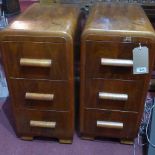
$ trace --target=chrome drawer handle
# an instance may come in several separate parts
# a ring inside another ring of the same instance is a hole
[[[30,125],[31,127],[35,127],[48,128],[55,128],[56,126],[56,122],[50,122],[42,121],[38,121],[30,120]]]
[[[101,58],[101,65],[109,66],[113,66],[128,67],[132,67],[133,65],[133,60],[118,59],[113,59],[105,58]]]
[[[98,121],[97,119],[97,127],[110,128],[119,129],[123,129],[123,123],[121,122],[117,122],[103,121]]]
[[[36,93],[26,92],[25,97],[25,99],[36,100],[41,100],[48,101],[52,101],[54,98],[54,94],[46,94]]]
[[[23,66],[39,67],[51,67],[52,61],[53,60],[47,59],[33,59],[25,58],[21,58],[20,61],[20,65]]]
[[[99,99],[104,99],[113,100],[126,101],[128,100],[128,95],[127,94],[123,94],[111,93],[103,92],[99,92]]]

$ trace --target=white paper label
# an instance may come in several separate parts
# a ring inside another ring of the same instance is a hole
[[[145,46],[141,46],[133,49],[133,74],[148,74],[149,72],[149,61],[148,48]]]
[[[147,73],[147,68],[145,67],[137,67],[136,72],[139,73]]]

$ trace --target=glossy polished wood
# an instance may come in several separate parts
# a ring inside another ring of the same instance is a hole
[[[9,76],[21,78],[33,78],[56,79],[66,80],[69,79],[69,68],[72,68],[71,67],[70,65],[69,67],[67,62],[71,61],[70,56],[72,57],[72,55],[68,48],[71,46],[67,45],[70,44],[69,40],[66,46],[64,42],[63,44],[55,43],[54,40],[51,42],[43,41],[43,40],[38,42],[34,40],[35,41],[14,41],[10,40],[12,41],[3,41],[3,46],[5,53],[3,57],[4,60],[7,64],[7,68]],[[34,60],[43,60],[48,60],[48,64],[47,61],[46,61],[46,66],[49,66],[47,67],[36,67],[36,65],[39,66],[45,65],[45,62],[43,64],[39,61],[39,63],[35,61],[35,67],[34,64]],[[23,58],[29,61],[23,62],[20,61],[24,59]],[[70,54],[66,54],[68,50]],[[12,39],[15,40],[19,37],[15,38]],[[36,37],[37,40],[40,37]],[[26,37],[28,36],[24,36],[24,38]]]
[[[97,41],[92,38],[91,40],[85,41],[85,46],[81,47],[84,48],[85,48],[86,52],[85,54],[87,59],[85,60],[87,74],[85,75],[88,77],[99,78],[97,77],[105,78],[124,79],[128,79],[139,80],[139,75],[133,75],[133,68],[131,64],[129,67],[124,67],[124,65],[123,64],[119,66],[113,65],[101,65],[101,59],[104,58],[106,59],[123,60],[133,60],[133,55],[132,50],[137,47],[139,47],[139,42],[123,42],[123,39],[119,41],[107,40],[109,41]],[[147,46],[151,51],[154,50],[154,45],[149,43],[150,41],[146,39],[147,40],[142,42],[142,46]],[[154,57],[152,57],[150,51],[149,54],[150,61],[149,62],[149,66],[152,66],[152,62],[154,61]],[[140,77],[145,79],[148,75],[146,74],[144,74]],[[103,35],[104,39],[106,39],[106,36]],[[150,69],[149,71],[151,72],[151,68],[148,69]],[[112,37],[115,38],[115,37],[116,36]]]
[[[130,139],[134,138],[136,135],[137,130],[136,126],[137,120],[137,113],[131,113],[120,111],[113,111],[101,110],[91,109],[87,108],[89,109],[84,110],[84,119],[87,121],[84,121],[83,128],[83,130],[81,134],[83,136],[92,137],[106,137],[117,138],[130,137]],[[116,122],[122,123],[121,124],[119,128],[114,127],[114,125],[112,129],[111,125],[104,127],[100,127],[97,125],[97,121]],[[131,128],[133,129],[130,128],[132,123],[134,123],[135,127]]]
[[[80,89],[80,132],[82,137],[89,137],[93,138],[98,137],[111,137],[129,140],[133,140],[137,135],[142,115],[146,96],[155,56],[154,50],[155,46],[155,32],[144,12],[140,6],[134,4],[114,3],[98,3],[93,6],[88,17],[81,39],[81,44]],[[149,49],[149,74],[142,74],[137,75],[133,74],[133,48],[138,47],[140,42],[142,46],[147,46]],[[116,128],[118,124],[119,128]]]
[[[105,3],[107,4],[101,3],[97,3],[92,9],[86,24],[86,28],[83,34],[87,36],[89,34],[102,35],[107,36],[105,35],[110,35],[115,36],[113,35],[125,36],[129,36],[144,37],[154,39],[155,35],[154,30],[152,26],[144,12],[141,7],[141,6],[135,4],[117,3]],[[95,20],[90,20],[93,18]]]
[[[141,97],[143,94],[143,92],[141,90],[145,89],[144,88],[142,81],[134,81],[130,80],[126,81],[127,80],[109,79],[87,79],[85,88],[85,93],[87,97],[88,98],[85,98],[84,106],[87,107],[91,108],[104,109],[112,110],[131,111],[139,111],[139,106],[143,104],[141,98]],[[104,98],[99,97],[99,93],[101,92],[104,92],[112,94],[126,94],[124,100],[116,98],[110,97],[112,98],[102,97]],[[139,104],[137,104],[137,101],[139,101]],[[128,95],[128,99],[127,97]]]
[[[16,126],[17,134],[21,137],[25,136],[26,137],[30,137],[43,136],[61,139],[68,140],[72,140],[72,137],[73,139],[71,132],[72,134],[74,126],[70,124],[72,123],[71,120],[72,120],[71,116],[69,112],[47,111],[41,110],[43,111],[37,110],[18,109],[16,108],[14,112],[18,113],[18,117],[16,117]],[[55,128],[44,128],[36,126],[36,127],[33,126],[32,128],[30,125],[30,121],[34,120],[32,121],[50,122],[56,122],[56,124]]]
[[[74,50],[73,50],[76,31],[76,27],[78,22],[79,8],[73,5],[57,5],[59,4],[47,5],[34,4],[18,17],[5,30],[1,32],[1,40],[3,60],[8,83],[11,99],[11,103],[14,115],[16,126],[17,135],[22,138],[25,137],[29,137],[32,139],[36,136],[44,136],[56,138],[61,142],[71,143],[73,138],[74,128],[74,95],[73,66]]]
[[[10,81],[10,87],[13,94],[13,101],[12,103],[15,107],[20,108],[34,109],[43,110],[50,110],[65,111],[69,111],[71,104],[70,106],[71,101],[70,94],[69,82],[63,81],[59,81],[39,80],[33,80],[21,79],[17,79],[11,78]],[[30,95],[26,95],[28,92],[32,94]],[[48,95],[48,99],[47,97],[47,93],[48,94],[50,94],[50,96]],[[40,95],[43,94],[45,95]]]
[[[24,35],[32,37],[32,36],[36,36],[45,37],[43,36],[50,37],[57,37],[64,38],[71,41],[76,29],[77,20],[79,13],[79,8],[74,5],[61,4],[45,5],[41,5],[38,3],[32,5],[14,21],[5,31],[5,37],[8,35],[15,36]]]

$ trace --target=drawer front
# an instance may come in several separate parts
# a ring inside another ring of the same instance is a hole
[[[138,79],[139,77],[142,78],[146,77],[149,74],[134,75],[133,72],[133,56],[132,51],[135,47],[139,47],[138,43],[132,43],[104,42],[87,41],[86,44],[86,76],[92,78],[92,77],[97,78],[106,78],[125,79]],[[152,58],[149,60],[152,61]]]
[[[24,107],[29,109],[52,110],[59,110],[68,111],[70,106],[69,104],[71,101],[69,86],[69,83],[67,82],[63,82],[55,81],[53,82],[45,80],[25,80],[20,79],[16,80],[14,79],[10,79],[10,83],[12,95],[13,105],[14,103],[16,107],[20,107],[20,108]]]
[[[85,110],[84,115],[84,124],[83,133],[85,133],[85,134],[97,137],[99,136],[103,136],[117,138],[133,138],[136,136],[137,132],[137,116],[139,116],[135,113],[132,113],[111,111],[107,111],[91,110]]]
[[[37,78],[56,79],[68,79],[69,75],[68,74],[68,65],[70,61],[67,57],[66,47],[65,44],[58,43],[54,43],[46,42],[47,43],[41,42],[13,42],[9,41],[11,42],[3,42],[3,49],[4,53],[3,54],[4,61],[6,64],[7,71],[9,75],[9,76],[13,77],[24,78]]]
[[[86,86],[85,92],[86,96],[85,100],[86,105],[85,106],[89,108],[109,109],[114,110],[136,111],[139,111],[141,105],[143,105],[142,97],[143,95],[143,82],[139,80],[140,81],[133,81],[125,80],[127,81],[115,80],[98,79],[90,80],[90,79],[86,81]]]
[[[16,109],[16,123],[18,134],[22,136],[44,136],[58,138],[72,138],[73,134],[73,118],[72,118],[70,113],[66,112],[58,112],[40,111],[30,110],[20,109]]]

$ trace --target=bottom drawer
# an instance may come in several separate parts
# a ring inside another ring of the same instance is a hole
[[[83,136],[98,137],[103,136],[103,137],[122,138],[134,138],[137,134],[138,129],[137,125],[137,113],[122,112],[116,111],[97,110],[93,109],[95,110],[85,110],[84,113],[83,125],[81,128],[81,134],[83,134]]]
[[[17,132],[19,136],[32,136],[30,137],[41,136],[57,138],[71,139],[73,135],[73,119],[71,113],[67,112],[56,112],[44,111],[40,111],[21,109],[15,109],[16,121]]]

